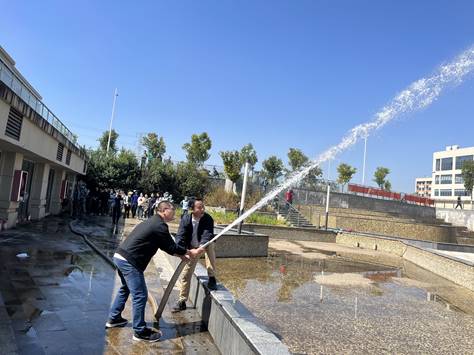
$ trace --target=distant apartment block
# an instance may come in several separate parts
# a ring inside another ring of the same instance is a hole
[[[418,196],[422,197],[426,197],[430,198],[431,197],[432,183],[432,177],[424,177],[422,178],[416,178],[416,187],[415,191]]]
[[[436,201],[436,205],[442,207],[451,207],[459,196],[464,201],[470,201],[470,191],[466,191],[464,187],[464,182],[462,178],[461,171],[464,162],[474,160],[474,147],[462,148],[456,145],[446,147],[446,150],[433,153],[432,172],[431,197]]]

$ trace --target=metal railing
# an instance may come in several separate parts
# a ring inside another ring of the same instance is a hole
[[[77,141],[77,135],[74,134],[48,109],[46,105],[36,98],[32,91],[17,78],[16,74],[12,72],[4,62],[0,58],[0,80],[25,102],[29,106],[39,115],[53,126],[71,142],[79,148]]]

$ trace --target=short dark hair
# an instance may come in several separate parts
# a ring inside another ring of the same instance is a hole
[[[162,212],[167,208],[173,207],[173,204],[170,202],[166,200],[163,200],[158,203],[157,207],[156,207],[158,211]]]
[[[191,197],[188,203],[188,207],[189,209],[193,209],[196,202],[199,201],[203,202],[203,199],[199,197]]]

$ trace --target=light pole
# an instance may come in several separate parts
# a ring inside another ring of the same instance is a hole
[[[366,184],[365,183],[365,176],[366,164],[367,146],[367,136],[365,136],[364,139],[364,153],[363,162],[362,179],[362,185]]]
[[[242,191],[241,199],[240,203],[240,207],[239,216],[242,215],[244,208],[245,199],[247,186],[247,180],[248,176],[249,164],[247,161],[245,164],[244,173],[244,175]],[[239,225],[238,232],[240,235],[241,233],[243,221],[241,221]]]
[[[327,191],[326,202],[325,219],[325,227],[326,231],[328,229],[328,225],[329,209],[330,190],[330,184],[328,180]]]
[[[107,147],[107,154],[109,151],[111,139],[111,133],[113,120],[115,111],[116,99],[118,95],[118,92],[116,87],[114,94],[113,104],[111,116],[109,128],[109,133]]]

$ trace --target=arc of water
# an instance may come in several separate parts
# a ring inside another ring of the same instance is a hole
[[[460,54],[452,61],[439,67],[432,76],[417,80],[400,93],[387,105],[374,115],[373,120],[352,128],[341,141],[321,154],[306,166],[297,171],[267,194],[256,204],[227,226],[210,241],[203,245],[203,248],[216,241],[223,235],[254,212],[274,199],[279,193],[292,186],[307,175],[313,169],[319,166],[324,162],[335,157],[339,154],[355,144],[361,139],[367,137],[384,126],[397,116],[425,108],[435,100],[448,85],[455,85],[461,83],[463,78],[474,70],[474,45]],[[169,283],[155,316],[159,320],[172,288],[183,268],[185,263],[181,262],[172,278],[173,282]]]

